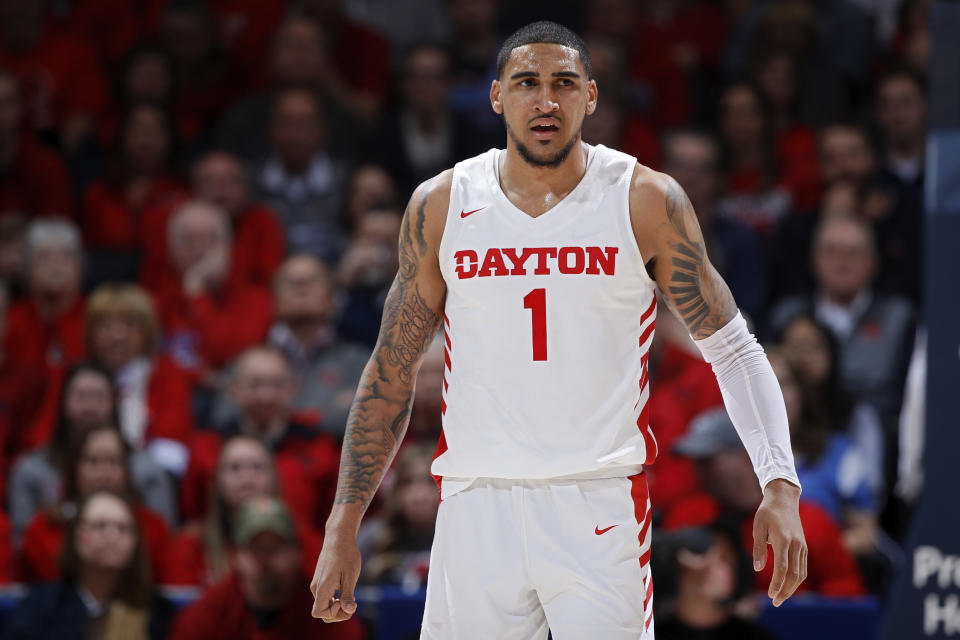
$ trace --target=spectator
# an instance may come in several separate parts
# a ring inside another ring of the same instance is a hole
[[[24,431],[31,423],[42,402],[45,380],[42,372],[35,368],[17,367],[7,356],[4,346],[0,342],[0,495],[2,495],[9,472],[12,459],[24,446]],[[9,304],[9,293],[7,287],[0,280],[0,338],[5,334],[6,321]]]
[[[87,430],[106,424],[117,424],[117,404],[116,393],[108,372],[91,364],[80,364],[69,370],[65,376],[49,431],[39,444],[40,448],[18,457],[11,474],[7,504],[17,538],[38,511],[55,506],[61,497],[71,453]],[[160,514],[172,525],[176,520],[175,490],[171,480],[157,464],[145,453],[134,450],[129,457],[131,481],[147,507]]]
[[[330,67],[326,64],[324,31],[315,20],[302,16],[290,15],[277,27],[267,54],[268,84],[265,90],[237,103],[225,114],[217,128],[216,139],[218,145],[248,162],[255,162],[269,155],[271,149],[269,123],[277,96],[288,90],[295,89],[311,92],[322,101],[329,131],[329,147],[333,155],[340,156],[349,153],[355,141],[351,115],[338,107],[324,90],[324,76]]]
[[[68,37],[45,33],[44,16],[44,4],[33,0],[1,0],[0,5],[0,64],[14,72],[20,78],[24,91],[23,104],[28,106],[27,120],[32,128],[57,135],[63,148],[69,153],[73,152],[92,131],[95,117],[104,106],[106,89],[105,82],[94,56],[84,43]]]
[[[316,21],[323,29],[323,60],[321,67],[326,71],[321,75],[324,91],[343,112],[351,114],[361,126],[368,127],[378,120],[389,89],[388,63],[389,59],[388,44],[381,34],[350,19],[339,0],[294,0],[294,10]]]
[[[84,303],[81,290],[83,248],[79,231],[73,223],[60,219],[34,221],[28,229],[25,246],[25,260],[29,296],[11,306],[7,319],[5,350],[12,362],[23,367],[43,367],[50,372],[79,360],[84,355]]]
[[[83,199],[84,227],[87,245],[93,250],[104,254],[99,260],[104,261],[102,278],[117,277],[119,264],[109,259],[121,252],[130,256],[123,275],[130,279],[136,276],[136,255],[147,240],[144,215],[149,209],[181,197],[185,186],[175,177],[172,167],[175,137],[169,115],[156,105],[141,103],[130,107],[120,124],[112,165],[104,178],[95,181],[86,188]]]
[[[766,258],[762,244],[756,234],[744,225],[733,219],[717,215],[718,201],[721,195],[722,181],[720,149],[717,140],[709,134],[691,130],[678,130],[667,135],[664,142],[664,170],[676,180],[687,194],[696,212],[710,259],[729,285],[739,306],[754,318],[760,318],[767,300]]]
[[[356,618],[333,625],[319,624],[310,614],[313,598],[309,589],[309,576],[303,573],[301,555],[304,551],[292,518],[283,503],[273,498],[257,498],[246,504],[237,517],[234,541],[237,548],[230,573],[222,580],[207,590],[199,600],[182,611],[174,623],[172,637],[181,640],[276,640],[298,637],[325,639],[361,640],[365,635],[362,625]]]
[[[271,315],[269,294],[265,287],[232,281],[228,278],[231,260],[231,233],[227,214],[217,205],[197,200],[183,203],[168,221],[167,234],[170,261],[177,275],[176,280],[161,288],[155,294],[162,326],[166,329],[167,349],[178,365],[192,372],[206,385],[212,385],[214,373],[243,349],[262,340],[266,335]]]
[[[748,83],[734,83],[726,88],[720,99],[719,130],[729,168],[728,185],[730,194],[722,199],[719,206],[719,213],[744,225],[766,238],[771,236],[778,223],[791,212],[792,200],[788,186],[783,183],[784,159],[778,157],[772,127],[771,114],[768,106],[757,89]]]
[[[923,211],[924,160],[926,133],[926,84],[916,75],[907,71],[894,71],[883,77],[877,82],[876,113],[882,143],[878,191],[887,197],[889,205],[882,208],[876,226],[881,257],[881,269],[878,286],[887,291],[905,296],[915,301],[921,300],[922,246],[924,216]]]
[[[459,161],[482,151],[473,141],[469,124],[451,110],[448,103],[451,84],[451,60],[446,50],[438,45],[420,44],[409,50],[404,57],[398,85],[402,103],[388,118],[378,137],[379,163],[388,169],[403,193],[411,194],[416,186]]]
[[[883,427],[877,411],[869,403],[856,401],[841,385],[839,378],[839,355],[837,342],[827,327],[808,315],[798,315],[788,322],[780,336],[780,346],[784,356],[796,371],[802,386],[808,388],[807,399],[814,403],[813,411],[817,416],[848,437],[861,458],[865,463],[870,485],[875,495],[881,496],[885,488]]]
[[[201,157],[193,168],[192,185],[195,198],[220,206],[230,217],[233,242],[230,265],[230,279],[250,285],[268,286],[284,255],[286,243],[283,230],[274,212],[266,206],[253,202],[249,179],[245,167],[237,157],[226,152],[212,151]],[[176,278],[174,268],[170,265],[165,229],[176,206],[156,207],[146,213],[145,226],[148,232],[144,263],[141,272],[141,281],[148,287],[156,289]]]
[[[185,518],[197,517],[205,510],[204,499],[216,470],[217,460],[223,439],[238,434],[244,434],[261,439],[272,452],[277,471],[281,494],[297,518],[310,526],[322,528],[332,504],[338,469],[338,448],[334,438],[318,430],[308,417],[291,412],[291,403],[295,393],[294,379],[290,364],[282,352],[272,347],[258,346],[246,350],[236,359],[230,383],[230,393],[239,413],[236,419],[218,430],[209,429],[198,432],[191,446],[190,465],[181,485],[181,506]]]
[[[724,518],[735,524],[743,549],[749,553],[753,548],[753,518],[762,500],[762,490],[757,481],[749,456],[725,410],[721,408],[708,411],[697,417],[691,424],[687,434],[675,444],[674,451],[695,460],[704,493],[690,496],[679,502],[664,515],[662,526],[667,530],[696,526],[704,526]],[[799,512],[809,553],[807,578],[797,590],[833,596],[856,596],[864,594],[864,587],[854,559],[844,547],[840,531],[827,512],[803,499],[799,504]],[[767,590],[773,575],[774,558],[768,546],[768,557],[762,570],[755,574],[755,588]]]
[[[340,330],[343,335],[373,348],[378,334],[386,295],[398,267],[397,243],[402,217],[400,211],[388,207],[371,209],[361,217],[355,230],[352,241],[338,268],[337,280],[347,293],[344,311],[340,319]]]
[[[738,541],[736,531],[718,523],[706,527],[690,528],[660,535],[657,542],[662,547],[656,551],[653,563],[657,597],[661,601],[657,608],[668,615],[658,615],[656,622],[656,636],[666,640],[687,640],[691,638],[706,640],[721,640],[735,638],[739,640],[773,640],[774,636],[754,623],[736,615],[736,602],[752,591],[750,560]]]
[[[442,435],[442,424],[443,388],[445,377],[445,345],[444,338],[438,334],[423,357],[415,385],[415,390],[406,439],[401,444],[401,448],[406,443],[420,443],[435,445]]]
[[[791,440],[799,479],[803,488],[803,499],[815,503],[828,512],[832,519],[843,529],[844,545],[853,555],[864,555],[875,546],[877,533],[878,496],[870,485],[866,462],[852,446],[848,436],[836,431],[823,415],[817,415],[811,391],[801,383],[798,373],[778,351],[769,351],[768,355],[782,390],[791,431]]]
[[[86,429],[80,433],[68,459],[64,473],[64,484],[60,502],[52,507],[38,511],[24,529],[21,562],[23,579],[27,581],[57,580],[60,570],[56,561],[70,522],[78,512],[78,505],[83,503],[84,499],[98,491],[111,491],[133,501],[135,493],[131,480],[130,463],[130,451],[116,425],[108,423]],[[164,549],[169,536],[169,528],[162,516],[136,502],[131,507],[137,521],[153,568],[153,575],[158,575]]]
[[[171,540],[166,553],[161,580],[164,584],[206,586],[218,582],[226,576],[230,568],[230,557],[235,552],[234,541],[235,524],[238,512],[250,500],[264,498],[276,498],[278,494],[277,479],[270,452],[261,439],[244,435],[235,435],[225,440],[221,448],[214,478],[210,488],[206,514],[186,524]],[[298,522],[297,534],[304,550],[302,557],[304,575],[311,575],[316,557],[320,550],[320,537],[316,531]]]
[[[811,314],[828,327],[839,344],[839,369],[842,385],[858,399],[872,402],[888,429],[888,443],[895,452],[895,442],[889,442],[895,432],[894,422],[898,412],[914,334],[913,313],[909,303],[899,298],[873,292],[872,284],[878,267],[876,249],[870,228],[863,222],[851,218],[835,217],[822,221],[814,233],[811,262],[817,284],[815,295],[791,297],[784,300],[773,310],[771,323],[775,331],[781,330],[791,318],[801,313]]]
[[[323,429],[341,438],[345,428],[347,416],[363,370],[370,356],[370,350],[340,338],[336,329],[335,309],[338,293],[333,276],[326,265],[312,256],[300,254],[289,257],[277,273],[274,284],[274,304],[276,320],[269,333],[268,343],[283,351],[292,364],[298,384],[298,392],[292,403],[293,409],[309,411],[320,416]]]
[[[365,559],[360,581],[370,584],[388,584],[401,585],[410,591],[425,587],[439,499],[439,490],[429,472],[433,457],[433,447],[425,443],[416,443],[406,447],[398,458],[382,517],[368,522],[358,537],[358,544]]]
[[[583,121],[582,139],[590,144],[601,144],[636,157],[639,163],[647,166],[660,167],[659,143],[653,129],[642,120],[631,115],[627,110],[627,106],[619,95],[613,92],[605,93],[603,107],[598,109]]]
[[[3,640],[80,640],[91,637],[107,640],[165,640],[173,608],[171,604],[155,595],[146,548],[149,544],[137,514],[137,509],[124,495],[98,489],[81,502],[64,535],[64,544],[59,563],[61,580],[33,587],[5,624]]]
[[[80,41],[95,52],[102,66],[112,70],[123,57],[137,42],[143,35],[143,26],[138,6],[123,0],[74,0],[73,2],[62,4],[48,4],[46,12],[47,27],[57,36],[68,35]]]
[[[337,157],[332,157],[327,148],[327,127],[322,102],[311,93],[303,90],[288,90],[279,94],[274,103],[270,121],[271,153],[254,169],[259,198],[277,211],[286,230],[288,244],[294,251],[306,251],[329,261],[335,261],[342,249],[343,241],[340,216],[343,183],[345,179],[345,170]]]
[[[169,356],[159,353],[161,333],[152,301],[146,292],[134,284],[103,284],[89,298],[87,308],[87,339],[90,358],[112,374],[118,393],[118,405],[121,429],[127,442],[137,450],[145,449],[159,465],[178,476],[185,471],[187,460],[186,444],[192,429],[190,380],[187,373],[179,368]]]
[[[398,190],[391,176],[382,166],[374,164],[365,164],[356,168],[351,175],[349,180],[346,207],[346,220],[351,229],[356,228],[363,215],[368,211],[378,206],[395,206],[399,201]]]
[[[0,218],[5,218],[12,212],[19,211],[28,218],[39,216],[57,216],[72,217],[74,213],[73,197],[67,169],[58,154],[38,143],[32,132],[23,131],[23,109],[24,103],[19,79],[8,71],[0,70]]]

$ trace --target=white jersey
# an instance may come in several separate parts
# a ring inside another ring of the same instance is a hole
[[[546,213],[534,218],[512,205],[498,183],[500,150],[495,149],[455,165],[447,217],[438,257],[447,288],[444,319],[446,362],[443,396],[442,435],[432,467],[433,474],[444,478],[444,495],[476,477],[519,479],[629,476],[654,460],[657,447],[648,423],[648,355],[656,318],[655,285],[647,273],[629,222],[629,190],[636,159],[603,146],[588,147],[587,171],[573,191]]]

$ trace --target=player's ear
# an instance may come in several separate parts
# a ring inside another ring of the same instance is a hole
[[[588,100],[586,106],[586,115],[591,115],[596,109],[598,102],[598,89],[595,80],[591,79],[588,83]]]
[[[495,113],[502,115],[503,113],[503,107],[501,101],[501,86],[498,80],[494,79],[492,82],[490,92],[490,99],[492,108]]]

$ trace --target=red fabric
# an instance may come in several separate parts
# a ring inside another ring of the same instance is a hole
[[[4,512],[0,511],[0,584],[7,585],[16,581],[16,567],[13,540],[13,531],[12,526],[7,516]]]
[[[186,189],[180,182],[167,175],[153,181],[148,188],[139,207],[132,209],[122,188],[118,189],[101,180],[91,183],[84,192],[83,201],[83,226],[87,247],[98,249],[135,249],[141,246],[149,236],[142,220],[145,211],[183,197]]]
[[[36,129],[47,130],[58,126],[65,116],[79,114],[96,115],[103,107],[106,100],[106,83],[95,57],[85,42],[68,36],[46,35],[33,50],[24,53],[12,52],[0,49],[0,65],[14,72],[21,79],[26,120]]]
[[[823,509],[802,499],[799,505],[799,512],[808,548],[808,577],[797,589],[801,592],[805,591],[832,596],[860,596],[866,593],[854,557],[842,546],[842,532]],[[722,515],[720,504],[709,494],[701,493],[689,497],[673,507],[666,515],[661,525],[665,531],[694,526],[706,526],[718,520]],[[755,574],[757,590],[766,591],[770,585],[774,563],[772,547],[768,545],[768,556],[764,570]],[[741,520],[740,527],[741,542],[746,552],[752,556],[753,542],[753,513]]]
[[[726,41],[727,27],[725,13],[713,4],[702,2],[695,2],[677,12],[668,22],[656,22],[652,12],[648,14],[641,13],[637,39],[647,42],[649,47],[669,52],[675,63],[679,64],[680,50],[686,51],[685,55],[693,55],[693,66],[712,68],[718,66]]]
[[[287,640],[291,638],[310,638],[316,640],[363,640],[366,636],[363,626],[356,616],[347,621],[329,625],[311,617],[313,601],[308,578],[301,576],[290,601],[273,623],[266,628],[261,628],[246,603],[237,576],[232,573],[212,587],[196,602],[183,610],[174,621],[170,637],[179,640]]]
[[[668,51],[640,38],[635,38],[628,62],[628,71],[633,80],[649,85],[654,94],[651,117],[656,124],[662,127],[672,127],[684,125],[689,121],[691,113],[689,93],[686,76],[670,57]]]
[[[205,294],[198,296],[186,296],[178,286],[168,286],[155,297],[162,325],[166,331],[172,355],[179,365],[193,373],[202,373],[208,368],[218,369],[226,364],[246,347],[262,342],[265,338],[272,320],[272,301],[268,288],[261,286],[237,284],[227,287],[222,295],[215,297]]]
[[[53,581],[60,578],[59,560],[60,552],[67,529],[67,523],[44,510],[37,513],[23,531],[23,546],[20,553],[20,579],[25,582]],[[159,515],[143,506],[136,505],[135,512],[155,576],[162,570],[163,553],[170,535],[169,529],[164,519]]]
[[[75,210],[68,172],[58,153],[52,149],[43,146],[34,140],[33,135],[21,135],[17,153],[11,165],[0,172],[0,215],[9,211],[19,211],[29,217],[38,216],[51,216],[74,217]]]
[[[49,32],[61,36],[67,35],[82,40],[97,53],[100,59],[112,63],[118,63],[123,56],[141,37],[142,27],[140,17],[134,7],[136,3],[125,0],[71,0],[67,12],[61,13],[52,8],[48,10],[47,25]]]
[[[230,281],[271,287],[274,273],[283,260],[286,252],[285,234],[277,216],[272,209],[256,203],[240,213],[233,221],[233,242],[230,261]],[[167,242],[167,223],[181,202],[169,202],[146,211],[144,215],[145,244],[140,279],[142,284],[149,289],[155,291],[172,286],[177,282],[178,276],[170,263]]]
[[[323,25],[328,29],[333,45],[332,58],[344,80],[357,91],[384,99],[389,89],[389,47],[384,37],[374,30],[343,17],[335,24]]]
[[[802,124],[794,124],[777,136],[776,151],[782,168],[780,185],[789,191],[793,199],[794,209],[803,212],[814,210],[818,206],[821,191],[816,136],[811,128]]]
[[[47,369],[65,366],[81,360],[85,352],[85,304],[83,299],[78,297],[68,310],[50,323],[43,321],[33,299],[21,300],[10,307],[7,318],[7,331],[5,339],[5,350],[12,362],[24,367],[42,367],[46,365]]]
[[[202,524],[187,525],[170,539],[166,551],[158,582],[167,585],[204,587],[209,585]],[[312,575],[322,546],[322,535],[316,530],[297,521],[297,533],[301,548],[302,558],[301,569],[305,575]]]
[[[18,367],[5,358],[0,364],[0,495],[6,496],[5,485],[11,464],[17,455],[23,451],[25,431],[32,422],[43,401],[44,395],[45,378],[39,367]],[[2,550],[0,550],[0,563],[2,563]],[[2,580],[2,567],[0,567],[0,580]]]
[[[675,455],[672,450],[676,441],[685,434],[692,419],[700,413],[723,404],[722,396],[711,366],[701,359],[671,345],[665,343],[655,371],[649,404],[650,410],[650,423],[653,427],[659,446],[659,455],[656,463],[647,469],[651,499],[657,511],[666,511],[682,498],[700,489],[693,460],[686,457]]]
[[[287,432],[273,448],[273,459],[280,485],[280,493],[294,515],[309,526],[322,530],[333,503],[339,467],[339,449],[334,437],[302,424],[290,423]],[[188,468],[180,484],[181,516],[188,519],[200,517],[207,507],[206,502],[216,471],[218,458],[224,437],[234,434],[236,429],[224,435],[209,430],[197,432],[192,439]]]
[[[654,128],[643,119],[633,117],[627,119],[627,123],[618,147],[620,151],[636,157],[640,164],[656,169],[660,166],[660,147],[659,138]]]

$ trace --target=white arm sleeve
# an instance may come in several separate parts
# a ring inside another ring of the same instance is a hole
[[[738,312],[736,316],[713,334],[701,340],[694,340],[707,362],[711,364],[719,385],[726,409],[750,457],[762,489],[773,479],[782,478],[800,487],[791,446],[787,415],[781,390],[772,368],[762,348],[750,332],[742,315]]]

